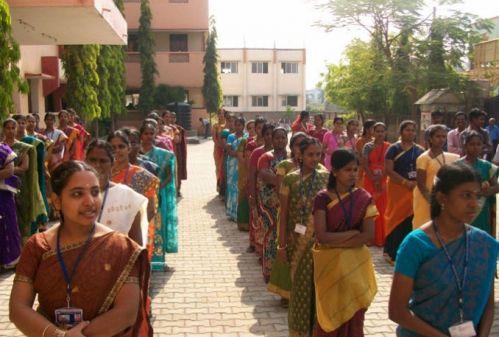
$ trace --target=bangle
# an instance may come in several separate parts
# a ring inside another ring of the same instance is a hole
[[[277,249],[279,250],[283,250],[287,248],[287,245],[281,246],[278,245]]]
[[[52,336],[55,337],[65,337],[66,333],[66,331],[56,328],[55,331],[54,331]]]
[[[50,323],[43,329],[42,336],[43,337],[45,337],[46,331],[47,333],[48,328],[52,326],[52,323]]]

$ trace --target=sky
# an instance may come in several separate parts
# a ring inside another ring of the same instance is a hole
[[[210,14],[215,17],[217,30],[219,39],[218,48],[240,48],[244,47],[277,48],[306,48],[307,52],[306,81],[306,89],[313,89],[321,78],[320,74],[324,72],[328,63],[337,63],[341,60],[344,49],[352,39],[357,38],[367,39],[367,34],[359,29],[344,29],[328,33],[322,28],[315,25],[318,21],[328,18],[315,7],[319,0],[209,0]],[[487,18],[499,16],[499,7],[496,0],[464,0],[462,4],[452,7]],[[432,6],[428,7],[429,14]]]

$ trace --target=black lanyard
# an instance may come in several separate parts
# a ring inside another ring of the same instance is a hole
[[[353,202],[352,191],[350,188],[349,192],[349,196],[348,194],[350,207],[348,214],[347,212],[344,201],[341,199],[340,195],[336,189],[335,188],[335,192],[339,203],[343,211],[346,221],[347,227],[350,228],[351,223],[353,216]]]
[[[71,284],[78,265],[87,249],[94,235],[95,231],[95,223],[94,223],[82,249],[77,257],[72,269],[71,274],[69,274],[60,248],[60,232],[62,225],[62,223],[58,229],[57,234],[56,252],[58,261],[63,273],[64,278],[67,285],[66,290],[66,295],[67,307],[70,307],[70,303],[72,290]]]
[[[108,194],[109,187],[109,183],[108,183],[105,188],[104,196],[103,198],[103,202],[102,202],[99,214],[97,221],[98,222],[102,221],[101,220],[104,209]]]
[[[465,235],[465,256],[463,277],[461,282],[458,274],[457,269],[447,249],[447,248],[440,235],[435,221],[433,221],[432,224],[437,239],[442,247],[451,267],[456,283],[458,290],[458,303],[461,323],[465,322],[464,321],[464,304],[463,291],[465,286],[467,275],[468,270],[469,252],[469,248],[470,244],[469,240],[468,229],[465,225],[464,237]]]
[[[315,168],[312,174],[312,180],[306,194],[305,195],[305,190],[303,178],[303,172],[304,171],[300,170],[300,199],[302,203],[301,214],[301,224],[304,225],[303,221],[305,216],[308,204],[310,197],[314,184],[316,176],[316,171]]]

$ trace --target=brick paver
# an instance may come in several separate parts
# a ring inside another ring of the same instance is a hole
[[[182,192],[184,197],[179,201],[179,229],[180,253],[166,256],[168,263],[176,269],[172,273],[153,273],[152,281],[153,307],[155,336],[180,336],[185,337],[208,336],[229,336],[233,337],[252,336],[287,336],[287,311],[279,306],[279,298],[267,292],[256,256],[245,252],[248,242],[248,235],[237,230],[236,224],[227,220],[223,204],[216,196],[211,142],[205,142],[199,145],[190,145],[188,150],[189,154],[188,181],[183,183]],[[383,260],[381,249],[371,248],[378,284],[378,295],[366,314],[365,329],[366,336],[388,337],[394,336],[395,324],[388,320],[387,309],[393,269]],[[0,336],[22,336],[8,320],[8,302],[13,274],[5,273],[0,276]],[[495,323],[491,336],[499,336],[499,309],[496,295],[496,308]],[[496,289],[499,285],[496,280]]]

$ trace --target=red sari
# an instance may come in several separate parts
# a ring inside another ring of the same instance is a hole
[[[73,291],[71,302],[72,306],[83,309],[83,320],[89,321],[110,310],[122,286],[126,283],[137,283],[140,288],[140,297],[139,308],[136,323],[115,336],[140,337],[153,336],[153,332],[147,312],[146,304],[150,274],[150,267],[147,252],[132,240],[118,232],[110,232],[92,240],[79,264],[72,281]],[[31,283],[35,292],[38,296],[39,307],[37,311],[55,324],[55,309],[66,307],[66,284],[58,262],[56,252],[52,249],[47,241],[44,232],[34,235],[27,241],[16,269],[16,276],[13,282],[24,282]],[[61,248],[65,262],[70,266],[74,265],[76,259],[84,246],[84,242],[70,245]]]
[[[385,142],[381,145],[377,145],[371,142],[364,146],[364,156],[367,156],[369,169],[373,172],[379,172],[383,175],[380,182],[379,189],[375,188],[374,182],[370,180],[367,174],[364,175],[364,189],[368,191],[373,197],[376,203],[376,207],[379,211],[379,215],[376,219],[375,224],[375,237],[374,244],[378,246],[383,246],[385,241],[384,216],[387,203],[387,199],[386,184],[387,178],[384,172],[385,154],[391,143]],[[370,150],[366,152],[366,149],[372,149]]]
[[[83,160],[83,157],[79,158],[78,148],[80,147],[79,132],[77,129],[69,126],[65,126],[67,127],[61,130],[66,134],[68,138],[65,144],[64,158],[63,159],[64,161],[71,160]]]

